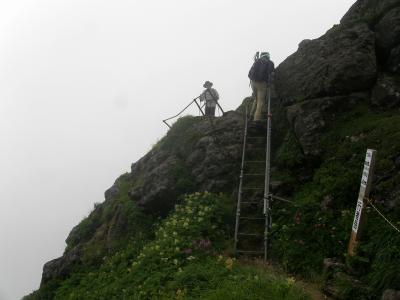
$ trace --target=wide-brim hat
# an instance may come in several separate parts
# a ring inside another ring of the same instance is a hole
[[[208,88],[213,86],[213,83],[209,81],[206,81],[203,86],[204,88]]]

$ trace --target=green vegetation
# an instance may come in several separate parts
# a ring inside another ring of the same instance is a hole
[[[292,197],[298,206],[293,207],[280,203],[275,203],[273,221],[273,251],[275,259],[281,262],[288,271],[312,277],[321,275],[323,259],[327,257],[342,257],[345,261],[348,242],[366,149],[370,148],[378,150],[376,172],[378,179],[390,175],[388,180],[377,180],[374,186],[372,197],[384,200],[389,197],[394,198],[390,194],[400,183],[400,177],[393,167],[400,152],[400,116],[395,113],[376,113],[361,105],[343,115],[340,119],[329,125],[321,139],[321,147],[323,151],[322,164],[315,169],[312,179],[301,187]],[[367,299],[380,296],[385,288],[400,289],[400,255],[400,236],[373,211],[369,208],[366,226],[356,262],[348,260],[348,264],[363,282]],[[300,154],[292,138],[288,137],[276,155],[280,166],[279,173],[293,176],[297,161],[293,159]],[[400,220],[400,211],[385,210],[386,215],[393,220]],[[347,287],[348,291],[343,287],[345,299],[351,299],[355,287]]]
[[[195,179],[194,179],[192,174],[191,174],[190,170],[188,170],[183,161],[180,161],[174,169],[172,175],[175,179],[176,184],[175,188],[181,196],[182,195],[188,193],[194,192],[196,189]]]
[[[202,120],[202,117],[186,116],[185,117],[179,118],[176,122],[164,137],[155,145],[153,149],[157,149],[171,153],[177,154],[178,156],[187,157],[193,149],[197,140],[201,138],[205,134],[196,130],[194,125]]]
[[[282,145],[278,150],[276,155],[275,162],[279,167],[284,168],[291,169],[300,166],[304,161],[304,155],[302,151],[301,147],[296,138],[294,132],[289,131],[286,136]]]
[[[129,176],[123,175],[117,180],[115,185],[118,189],[118,196],[112,201],[107,201],[101,204],[95,204],[92,212],[74,228],[66,241],[67,245],[66,252],[79,244],[84,244],[84,254],[83,259],[86,264],[91,264],[96,265],[102,258],[131,243],[147,239],[153,235],[151,229],[153,221],[153,217],[143,214],[134,201],[130,200],[128,194],[131,184]],[[111,240],[106,237],[111,234],[114,236]]]
[[[154,238],[142,244],[129,244],[114,255],[105,259],[99,268],[82,269],[72,273],[69,278],[62,282],[50,283],[47,287],[54,290],[44,295],[45,288],[40,294],[31,295],[25,299],[162,299],[265,299],[265,294],[270,299],[309,299],[295,283],[294,279],[271,274],[261,267],[249,267],[238,263],[235,259],[222,255],[223,251],[231,244],[229,222],[232,217],[230,202],[226,196],[207,193],[197,193],[186,196],[181,204],[176,205],[172,213],[156,227]]]

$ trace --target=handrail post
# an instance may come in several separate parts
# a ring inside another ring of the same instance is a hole
[[[188,108],[194,103],[192,102],[196,102],[197,105],[197,101],[196,100],[200,97],[198,97],[196,98],[190,102],[187,106],[176,115],[167,119],[163,120],[164,123],[170,128],[172,127],[165,122],[169,120],[170,120],[179,116],[180,115]]]
[[[163,120],[163,124],[164,122],[171,130],[171,126],[165,121],[167,120]]]

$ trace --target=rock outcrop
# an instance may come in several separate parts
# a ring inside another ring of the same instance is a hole
[[[189,132],[183,132],[181,137],[177,139],[173,150],[168,150],[173,145],[166,145],[168,136],[142,159],[132,165],[131,180],[136,183],[129,193],[131,198],[148,212],[165,215],[175,203],[177,197],[183,192],[188,192],[192,188],[202,191],[225,191],[233,188],[233,184],[237,179],[237,168],[241,154],[241,144],[243,132],[243,114],[236,112],[228,112],[224,117],[213,120],[206,118],[194,118]],[[178,148],[184,134],[191,142],[189,149]],[[174,136],[174,131],[169,134]]]
[[[298,51],[283,62],[276,70],[276,87],[277,93],[284,103],[292,103],[299,102],[309,99],[348,94],[369,89],[376,79],[377,75],[377,69],[375,49],[375,39],[374,34],[365,23],[357,24],[350,28],[343,26],[337,26],[331,29],[327,34],[320,38],[306,43],[301,43]]]
[[[336,25],[323,36],[314,40],[306,40],[300,43],[298,51],[287,58],[276,70],[275,83],[277,100],[284,109],[278,119],[286,118],[288,123],[292,128],[303,149],[305,155],[313,157],[320,155],[319,136],[328,121],[334,121],[336,116],[342,111],[348,110],[357,103],[373,103],[378,109],[399,107],[400,101],[400,82],[399,78],[400,62],[400,0],[361,0],[356,2],[342,20],[340,25]]]
[[[344,16],[341,21],[341,24],[348,26],[350,26],[356,23],[362,22],[366,23],[370,26],[375,26],[384,15],[391,9],[400,6],[400,0],[358,0],[350,9]]]
[[[286,117],[296,136],[302,148],[305,155],[309,157],[314,157],[319,155],[321,151],[320,146],[320,136],[328,122],[334,121],[337,115],[363,101],[367,101],[368,97],[368,94],[362,93],[355,93],[344,96],[337,96],[313,99],[304,101],[293,105],[287,106],[286,111]]]
[[[381,108],[388,108],[398,107],[400,104],[400,77],[388,75],[383,73],[380,76],[375,86],[372,91],[372,100],[371,98],[372,103]]]
[[[400,7],[396,7],[388,12],[379,22],[375,27],[376,33],[376,39],[377,47],[386,54],[390,53],[393,48],[399,45],[400,41]]]

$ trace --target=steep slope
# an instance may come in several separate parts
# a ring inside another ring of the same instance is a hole
[[[241,151],[240,141],[242,133],[242,117],[239,113],[231,112],[226,117],[213,121],[198,117],[187,117],[180,120],[168,133],[150,152],[137,162],[133,164],[131,173],[122,175],[111,188],[105,192],[105,203],[96,204],[91,214],[71,231],[66,241],[67,247],[63,256],[46,264],[43,271],[42,285],[51,279],[64,278],[75,265],[98,262],[105,256],[113,253],[122,246],[134,240],[144,238],[151,224],[160,216],[165,217],[181,195],[196,191],[232,191],[236,179],[235,172]]]
[[[372,193],[377,205],[391,219],[400,221],[400,1],[388,0],[358,0],[338,24],[319,39],[301,41],[298,51],[289,57],[277,68],[273,98],[274,123],[273,138],[273,165],[274,193],[291,199],[296,203],[295,207],[280,203],[274,203],[272,249],[273,257],[290,271],[309,276],[321,274],[324,258],[335,257],[344,259],[366,148],[375,148],[378,152],[377,168]],[[189,117],[179,120],[168,133],[148,154],[133,165],[131,172],[120,177],[105,194],[105,202],[96,205],[92,213],[71,231],[63,256],[45,264],[40,290],[26,299],[51,299],[55,295],[79,290],[82,286],[78,276],[100,271],[111,274],[121,261],[120,254],[128,255],[133,262],[144,246],[158,238],[155,233],[159,219],[175,213],[174,205],[180,203],[182,195],[194,192],[223,192],[228,199],[226,206],[231,215],[225,219],[226,238],[213,237],[213,242],[220,240],[222,246],[215,248],[213,254],[221,253],[224,244],[227,249],[233,216],[234,200],[241,153],[241,142],[243,131],[243,106],[235,112],[229,112],[223,117],[211,120],[201,117]],[[400,289],[400,237],[375,212],[369,211],[364,237],[357,257],[348,260],[343,272],[328,279],[335,287],[326,289],[344,299],[373,299],[380,296],[386,288]],[[178,288],[190,290],[190,278]],[[265,134],[265,127],[253,127],[260,135]],[[350,273],[356,280],[344,273]]]

